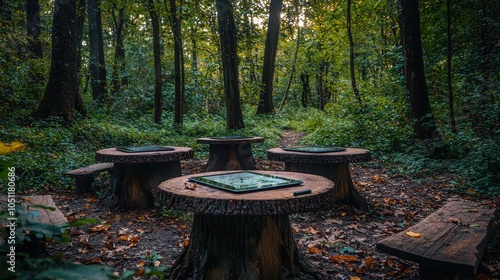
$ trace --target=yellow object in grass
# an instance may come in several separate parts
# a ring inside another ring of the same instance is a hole
[[[16,141],[11,143],[0,142],[0,154],[8,154],[17,151],[27,150],[27,149],[23,143]]]

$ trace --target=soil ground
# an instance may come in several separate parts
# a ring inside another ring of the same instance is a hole
[[[399,174],[392,174],[381,168],[375,168],[360,164],[351,165],[351,173],[355,184],[360,193],[370,202],[371,211],[363,212],[350,206],[334,205],[327,211],[291,215],[291,221],[297,243],[306,260],[326,279],[418,279],[418,264],[399,259],[376,250],[375,245],[377,241],[403,230],[416,223],[445,204],[448,198],[456,196],[452,186],[453,175],[449,175],[415,179]],[[114,268],[118,276],[123,270],[157,266],[171,266],[179,255],[184,245],[188,242],[192,215],[168,209],[136,210],[118,213],[98,207],[98,189],[96,194],[76,195],[74,191],[51,193],[58,207],[69,219],[88,218],[98,218],[102,223],[77,227],[70,230],[71,239],[69,243],[49,246],[49,252],[54,254],[64,252],[63,261],[90,264],[103,264]],[[477,276],[465,275],[465,279],[500,279],[500,248],[495,237],[484,254]],[[206,161],[197,159],[182,162],[183,174],[200,173]],[[289,146],[294,144],[303,136],[299,133],[284,130],[280,145]],[[283,170],[283,164],[257,158],[258,168],[266,170]],[[498,203],[491,199],[480,198],[474,195],[462,195],[465,199],[480,200],[496,208]],[[97,184],[104,186],[108,179],[104,175]],[[341,258],[340,255],[349,255],[351,258]]]

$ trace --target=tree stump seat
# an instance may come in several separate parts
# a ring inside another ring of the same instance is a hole
[[[476,202],[459,199],[455,199],[450,201],[444,206],[420,222],[405,230],[382,240],[377,243],[377,249],[394,256],[419,263],[419,271],[420,279],[461,279],[463,273],[470,274],[476,274],[481,259],[491,233],[495,209],[482,206]]]
[[[95,179],[95,175],[96,175],[102,172],[111,171],[114,165],[113,163],[97,163],[99,164],[94,164],[69,171],[65,172],[64,175],[70,177],[74,178],[76,182],[76,187],[78,192],[85,192],[90,190],[91,186]]]

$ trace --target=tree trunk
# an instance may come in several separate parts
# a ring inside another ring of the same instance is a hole
[[[149,10],[151,18],[153,33],[153,51],[154,59],[155,81],[155,91],[154,98],[155,102],[154,109],[154,119],[155,123],[161,123],[162,101],[162,93],[161,89],[162,85],[161,68],[161,54],[160,37],[159,22],[155,6],[153,0],[149,0]]]
[[[298,52],[300,43],[301,33],[301,29],[299,26],[297,37],[296,44],[293,61],[292,65],[292,69],[291,71],[289,80],[282,100],[280,106],[277,112],[281,112],[281,111],[288,96],[289,92],[294,76],[294,75],[296,68],[296,64],[298,56]]]
[[[76,11],[77,5],[76,0],[55,0],[54,16],[52,34],[52,55],[49,79],[44,95],[40,104],[33,114],[34,118],[43,119],[53,116],[60,117],[69,123],[74,120],[76,111],[86,116],[86,112],[79,91],[79,82],[77,76],[77,15]]]
[[[347,0],[347,30],[349,42],[350,52],[350,61],[349,59],[350,68],[351,84],[353,89],[354,95],[360,105],[362,104],[362,102],[356,80],[355,73],[355,68],[354,70],[355,63],[354,44],[353,40],[351,24],[351,5],[352,1],[351,0]]]
[[[233,13],[232,1],[228,0],[217,0],[216,3],[218,15],[219,32],[220,38],[223,73],[224,87],[226,102],[226,114],[227,128],[231,130],[237,130],[244,127],[243,117],[241,108],[239,88],[238,71],[238,58],[237,47],[236,28]]]
[[[248,279],[274,280],[279,279],[299,279],[301,274],[308,274],[315,278],[316,274],[303,262],[293,237],[288,215],[252,216],[241,215],[229,216],[222,216],[197,214],[194,218],[189,245],[183,251],[180,257],[172,267],[172,279]],[[239,257],[243,260],[239,262],[233,261],[235,257]],[[302,279],[310,279],[306,277]]]
[[[309,75],[307,74],[301,74],[300,78],[302,83],[301,100],[303,107],[307,107],[309,103],[310,90],[309,83]]]
[[[40,6],[38,0],[27,0],[26,6],[27,28],[27,34],[29,39],[28,46],[28,53],[31,57],[36,58],[42,58],[43,54],[42,53],[42,44],[40,38],[41,31],[40,12]]]
[[[449,101],[449,111],[450,123],[451,129],[453,133],[457,133],[458,131],[455,119],[454,106],[453,104],[454,100],[453,96],[452,77],[452,49],[451,26],[451,0],[447,0],[446,4],[447,10],[447,80]]]
[[[430,105],[428,89],[426,83],[422,53],[422,46],[420,32],[420,22],[418,6],[418,0],[399,0],[401,10],[400,15],[400,28],[405,60],[405,72],[406,84],[409,94],[409,99],[413,121],[413,129],[417,139],[422,141],[423,147],[429,154],[435,154],[441,152],[442,146],[441,137],[437,129]]]
[[[269,21],[265,46],[263,67],[262,74],[262,84],[263,88],[261,89],[257,114],[269,114],[274,113],[273,98],[273,84],[275,65],[277,48],[278,44],[281,12],[282,8],[282,0],[270,0],[270,6]]]
[[[125,8],[121,7],[118,11],[118,15],[117,19],[114,10],[112,13],[114,24],[115,50],[113,65],[112,82],[113,88],[112,90],[114,94],[119,93],[122,85],[128,84],[127,80],[123,77],[123,73],[125,69],[125,53],[123,33],[124,26],[125,20]]]
[[[174,42],[174,66],[175,94],[175,99],[174,126],[181,127],[183,123],[184,95],[184,78],[183,55],[183,46],[181,34],[181,21],[180,16],[177,12],[176,0],[170,0],[171,25],[173,34]]]
[[[90,58],[89,63],[91,79],[91,86],[93,99],[102,101],[106,95],[106,72],[103,47],[102,26],[100,4],[100,0],[88,0],[88,12],[89,34]]]

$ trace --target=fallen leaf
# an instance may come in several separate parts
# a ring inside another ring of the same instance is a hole
[[[314,235],[318,233],[318,231],[316,230],[311,226],[308,227],[308,232]]]
[[[113,250],[116,249],[116,245],[114,241],[115,240],[109,240],[105,243],[105,247],[109,250]]]
[[[368,270],[373,270],[375,266],[375,259],[371,256],[367,258],[366,257],[365,262],[366,266],[370,269]]]
[[[421,236],[421,234],[416,232],[411,231],[407,231],[405,234],[410,237],[415,238],[420,238]]]
[[[108,230],[110,227],[110,225],[109,225],[102,224],[98,225],[89,229],[90,232],[100,232]]]
[[[330,260],[337,262],[352,262],[357,261],[357,257],[356,256],[342,255],[332,255],[334,256],[330,256],[329,259]]]
[[[350,276],[349,280],[361,280],[361,278],[357,276]]]
[[[161,263],[162,262],[158,260],[154,262],[154,266],[157,267],[159,267]]]
[[[318,254],[322,252],[324,250],[322,249],[321,249],[315,246],[314,246],[310,248],[309,247],[309,252],[313,254]]]

